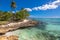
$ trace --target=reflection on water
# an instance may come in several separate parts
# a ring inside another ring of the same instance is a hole
[[[40,22],[36,27],[27,28],[23,29],[20,29],[13,32],[17,34],[16,35],[20,36],[19,37],[19,40],[60,40],[60,24],[59,26],[60,22],[60,18],[39,18],[37,19],[32,19]]]

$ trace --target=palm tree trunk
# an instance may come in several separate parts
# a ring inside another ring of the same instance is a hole
[[[16,19],[15,18],[16,8],[16,2],[15,4],[14,0],[11,0],[11,12],[13,13],[12,20]]]

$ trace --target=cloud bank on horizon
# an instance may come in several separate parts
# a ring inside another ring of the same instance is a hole
[[[54,9],[58,8],[58,7],[60,4],[60,0],[56,0],[56,1],[51,2],[48,4],[43,5],[41,6],[30,8],[24,8],[28,11],[39,10],[45,10],[50,9]]]

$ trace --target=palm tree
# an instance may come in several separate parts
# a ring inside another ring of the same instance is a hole
[[[14,11],[15,13],[16,6],[16,2],[13,1],[15,0],[12,0],[11,5],[11,11],[13,12]]]
[[[14,20],[15,17],[15,14],[14,13],[16,13],[16,10],[15,9],[16,9],[16,2],[14,0],[11,0],[11,12],[14,15],[12,16],[12,20]],[[14,12],[14,13],[13,12]]]
[[[23,9],[19,10],[21,11],[16,12],[16,18],[22,20],[26,19],[29,15],[29,12],[27,10]]]

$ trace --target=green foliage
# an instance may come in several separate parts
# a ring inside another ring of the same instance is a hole
[[[8,20],[9,20],[12,15],[11,13],[7,12],[2,12],[1,10],[0,15],[0,19],[1,21]]]
[[[22,9],[22,10],[16,13],[16,18],[19,19],[24,19],[28,17],[29,16],[29,12],[26,10]]]
[[[11,20],[15,21],[16,19],[16,21],[20,20],[25,19],[29,16],[29,12],[23,8],[19,11],[15,13],[12,13],[13,10],[16,11],[15,9],[16,7],[16,2],[15,2],[12,0],[11,5],[10,5],[12,9],[11,12],[6,12],[0,11],[0,21],[4,21]]]
[[[14,14],[10,12],[6,12],[0,11],[0,21],[2,21],[13,20],[13,21],[16,20],[16,21],[20,20],[25,19],[29,16],[29,12],[24,9],[21,9],[21,10],[17,12]]]

